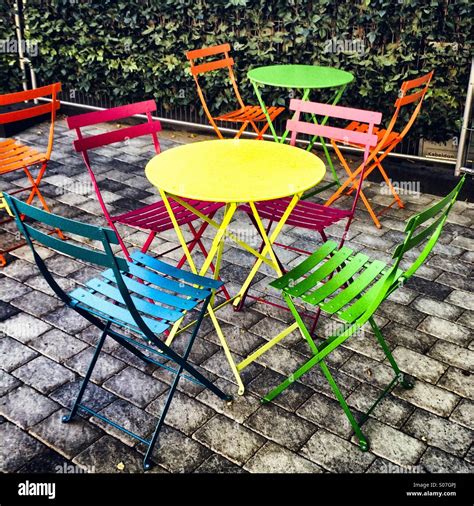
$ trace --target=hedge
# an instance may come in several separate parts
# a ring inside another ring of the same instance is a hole
[[[40,84],[60,80],[66,87],[81,91],[95,98],[110,96],[116,104],[153,97],[171,112],[176,106],[200,107],[185,55],[188,49],[226,42],[232,43],[237,72],[245,100],[255,102],[253,91],[245,76],[249,67],[276,63],[305,63],[336,66],[354,73],[355,80],[346,91],[341,103],[381,111],[390,115],[401,81],[434,69],[435,77],[422,114],[416,125],[416,133],[432,140],[444,140],[458,135],[468,80],[472,43],[472,9],[470,0],[214,0],[60,0],[44,2],[29,0],[26,4],[27,39],[38,41],[39,53],[33,60]],[[3,54],[0,58],[0,91],[11,91],[20,87],[19,73],[15,66],[15,55]],[[230,90],[224,92],[224,82],[215,74],[208,78],[206,86],[211,103],[218,109],[234,106]],[[0,38],[14,37],[9,1],[0,2]],[[288,97],[284,90],[266,90],[265,97],[270,102],[285,104]],[[352,40],[362,40],[365,47],[364,55],[336,46]],[[340,51],[327,51],[330,39]]]

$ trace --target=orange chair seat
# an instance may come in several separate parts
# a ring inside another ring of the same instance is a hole
[[[5,173],[47,161],[47,157],[46,154],[38,152],[36,149],[29,147],[14,139],[7,139],[0,142],[0,174]]]
[[[261,122],[266,121],[266,117],[261,107],[257,106],[245,106],[245,107],[223,114],[218,117],[214,118],[215,120],[237,122]],[[269,115],[272,120],[282,112],[284,111],[284,107],[275,107],[271,106],[273,107],[268,107],[268,111]]]
[[[356,121],[352,121],[345,129],[349,130],[367,133],[368,124],[360,123]],[[389,145],[394,141],[398,139],[400,134],[397,132],[392,131],[384,143],[380,148],[381,149]],[[377,127],[373,127],[373,132],[377,137],[379,143],[382,140],[386,133],[387,129],[381,129]],[[360,145],[356,144],[350,144],[355,146],[360,147]]]

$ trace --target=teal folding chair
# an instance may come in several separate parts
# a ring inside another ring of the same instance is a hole
[[[268,402],[272,400],[313,367],[319,365],[333,392],[349,420],[358,438],[360,447],[364,452],[369,449],[368,439],[362,432],[361,427],[373,410],[386,394],[399,384],[408,389],[413,387],[412,383],[400,370],[373,317],[374,313],[385,299],[407,281],[423,263],[437,242],[449,212],[456,200],[464,182],[465,175],[450,193],[439,202],[423,212],[415,215],[408,220],[405,230],[405,239],[395,250],[393,256],[394,261],[390,265],[343,246],[340,249],[335,241],[328,241],[298,266],[270,284],[280,290],[295,319],[294,329],[298,328],[308,344],[313,355],[296,371],[264,397],[261,401]],[[395,374],[393,379],[370,408],[359,421],[355,419],[325,362],[326,357],[362,328],[367,321],[369,323]],[[293,301],[299,298],[303,303],[317,307],[327,314],[337,316],[342,322],[339,330],[317,347]],[[411,265],[403,271],[402,264],[405,253],[416,247],[422,248]]]
[[[94,226],[51,214],[4,194],[7,209],[15,218],[18,228],[25,238],[32,251],[37,266],[50,286],[62,301],[102,331],[101,335],[77,397],[68,416],[63,417],[63,422],[71,421],[79,409],[123,431],[146,445],[143,469],[148,470],[152,466],[151,455],[181,377],[206,387],[223,400],[228,401],[232,399],[213,384],[187,361],[213,292],[221,287],[222,282],[193,274],[170,265],[139,251],[132,252],[130,262],[115,255],[111,245],[119,245],[119,239],[112,229]],[[151,438],[147,440],[119,425],[81,403],[85,391],[105,341],[108,336],[146,363],[165,368],[175,375],[162,411]],[[78,288],[67,295],[60,287],[36,250],[33,240],[74,258],[106,268],[99,276],[87,282],[85,288]],[[195,309],[200,303],[201,308],[191,336],[182,355],[175,352],[158,338],[186,313]],[[87,241],[96,241],[101,245],[101,249],[94,249],[68,241],[62,241],[27,222],[23,217],[35,224],[41,224],[60,229],[69,235],[73,234]],[[132,336],[122,334],[123,329],[132,332]],[[148,356],[144,351],[150,352],[155,358]],[[175,362],[173,366],[168,365],[168,361]]]

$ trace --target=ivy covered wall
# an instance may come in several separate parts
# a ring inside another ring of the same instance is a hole
[[[246,79],[246,71],[253,66],[277,63],[307,63],[336,66],[354,73],[355,80],[346,91],[341,103],[377,110],[390,114],[402,80],[435,69],[435,77],[422,115],[416,125],[417,132],[432,140],[443,140],[458,135],[467,85],[472,47],[472,27],[473,3],[469,0],[125,0],[62,0],[50,1],[28,0],[25,7],[27,27],[26,37],[37,42],[38,55],[32,58],[40,84],[60,80],[67,88],[84,92],[95,98],[108,96],[117,104],[152,97],[171,111],[178,106],[199,107],[193,80],[189,73],[185,52],[189,49],[226,42],[231,42],[244,97],[254,103],[253,92]],[[5,92],[21,88],[14,54],[0,54],[0,89]],[[223,92],[223,82],[216,73],[208,80],[206,88],[211,102],[217,108],[232,107],[230,90]],[[11,0],[2,0],[0,4],[0,38],[14,37]],[[287,104],[288,94],[281,89],[264,93],[268,102]]]

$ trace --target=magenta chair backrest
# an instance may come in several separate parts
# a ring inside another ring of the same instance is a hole
[[[131,104],[70,117],[66,118],[69,129],[75,129],[78,137],[73,143],[76,151],[81,152],[85,152],[88,150],[148,134],[152,136],[154,143],[156,153],[160,153],[160,149],[157,132],[161,131],[161,123],[153,120],[151,113],[156,111],[156,103],[152,100]],[[148,122],[141,124],[122,128],[101,134],[93,135],[84,138],[80,128],[94,125],[101,123],[122,120],[138,114],[146,114]]]
[[[156,110],[156,103],[151,100],[136,103],[70,117],[67,118],[68,128],[76,130],[77,138],[73,143],[75,150],[81,153],[88,171],[98,199],[105,216],[110,226],[115,229],[114,223],[107,209],[90,162],[88,154],[88,150],[112,144],[145,135],[150,135],[152,136],[156,153],[160,154],[160,147],[157,135],[157,132],[161,131],[161,125],[159,121],[153,121],[151,113]],[[87,136],[83,136],[82,128],[106,122],[122,120],[138,114],[145,114],[147,118],[147,122],[138,125],[128,126],[100,134]],[[126,250],[125,246],[121,243],[122,247]]]

